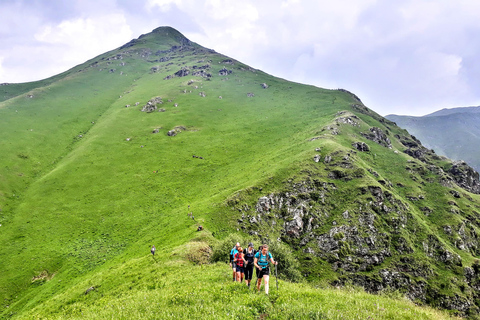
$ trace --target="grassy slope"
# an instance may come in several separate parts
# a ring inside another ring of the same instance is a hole
[[[233,296],[219,294],[223,288],[233,294],[240,289],[231,285],[225,286],[226,268],[218,265],[207,266],[204,272],[182,261],[170,261],[194,235],[198,222],[222,237],[236,228],[223,222],[232,220],[222,202],[238,191],[260,184],[273,191],[311,156],[313,144],[307,141],[333,119],[339,110],[348,109],[353,100],[349,94],[291,83],[248,68],[240,63],[225,66],[234,72],[228,76],[218,76],[225,57],[199,50],[197,55],[167,54],[173,56],[169,62],[145,62],[143,55],[151,42],[156,42],[155,50],[165,50],[178,43],[169,35],[158,33],[145,36],[133,47],[119,50],[125,52],[122,60],[101,60],[117,53],[108,53],[89,62],[62,78],[0,103],[0,117],[2,132],[0,178],[0,238],[3,245],[0,251],[0,289],[4,316],[16,315],[28,318],[35,314],[42,318],[80,316],[83,309],[89,317],[117,317],[127,296],[133,301],[121,315],[127,319],[136,313],[148,317],[158,317],[158,309],[152,309],[152,301],[159,299],[169,306],[168,312],[194,312],[199,308],[208,308],[207,312],[223,312]],[[310,299],[319,300],[307,312],[322,312],[327,319],[337,319],[330,306],[317,311],[323,299],[337,299],[334,291],[319,291],[284,283],[291,291],[272,307],[263,296],[243,296],[251,301],[247,311],[255,315],[265,311],[281,316],[283,308],[297,299],[305,304],[294,306],[299,311]],[[204,65],[210,59],[212,77],[211,82],[196,76],[162,80],[184,65]],[[177,273],[196,275],[205,302],[199,303],[188,300],[189,279],[177,279]],[[143,113],[138,109],[155,95],[163,97],[165,112]],[[160,278],[152,276],[159,268],[144,256],[152,243],[156,244],[162,257]],[[373,301],[385,298],[360,296],[369,302],[359,308],[374,315]],[[398,308],[410,308],[407,302],[388,302],[392,304],[391,316],[401,314]],[[165,133],[177,126],[185,126],[188,130],[169,138]],[[351,142],[339,140],[325,143],[332,150]],[[390,159],[379,152],[378,162],[405,161],[405,157]],[[358,308],[338,307],[348,316],[353,317]],[[91,295],[82,295],[89,286],[100,287]],[[187,205],[195,215],[195,222],[187,218]],[[412,312],[432,312],[413,308],[404,318],[412,317]],[[24,92],[15,85],[9,85],[7,90]],[[256,299],[267,310],[256,310]],[[154,66],[161,67],[156,74],[149,70]],[[265,90],[259,85],[264,82],[271,86]],[[254,98],[246,97],[248,92],[256,93]],[[152,61],[159,57],[151,55],[146,59]],[[176,296],[187,301],[174,302]],[[161,128],[159,133],[151,134],[155,128]],[[192,158],[194,154],[205,159]]]

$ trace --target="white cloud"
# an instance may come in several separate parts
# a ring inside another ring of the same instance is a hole
[[[109,14],[94,18],[79,18],[63,21],[57,25],[45,27],[34,36],[41,43],[54,45],[57,49],[62,51],[58,56],[59,60],[59,64],[65,65],[77,62],[82,58],[87,57],[91,58],[96,55],[106,52],[127,42],[134,37],[128,25],[124,16],[120,14]],[[75,38],[75,42],[70,40]]]
[[[171,9],[172,5],[175,5],[179,7],[181,6],[183,1],[181,0],[147,0],[145,6],[148,10],[151,10],[157,7],[163,12],[167,12]]]

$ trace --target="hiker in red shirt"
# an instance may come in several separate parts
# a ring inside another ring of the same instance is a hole
[[[242,247],[239,247],[238,249],[238,253],[236,253],[234,257],[234,261],[236,265],[236,272],[237,280],[235,281],[241,282],[243,281],[244,275],[244,269],[246,261],[245,260]]]

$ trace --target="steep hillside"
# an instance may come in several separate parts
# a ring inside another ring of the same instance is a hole
[[[468,107],[462,108],[443,109],[428,115],[421,117],[404,116],[394,115],[387,115],[386,118],[394,122],[399,126],[407,130],[412,134],[421,140],[424,145],[430,149],[434,149],[437,154],[442,155],[455,160],[464,160],[474,168],[477,172],[480,171],[480,151],[476,147],[480,142],[480,107]]]
[[[405,131],[365,107],[357,96],[345,90],[328,90],[281,80],[189,41],[175,29],[163,27],[55,77],[34,83],[2,85],[4,101],[0,103],[1,154],[0,167],[0,295],[3,317],[33,318],[83,318],[84,311],[91,318],[158,317],[156,301],[168,315],[197,314],[197,307],[211,315],[225,311],[220,305],[231,304],[240,287],[218,287],[229,278],[228,268],[216,264],[208,265],[202,274],[192,263],[223,262],[234,239],[270,243],[279,262],[279,277],[285,280],[308,280],[312,285],[360,286],[370,293],[395,292],[412,300],[467,315],[476,314],[480,302],[476,289],[480,280],[480,266],[475,260],[478,254],[480,182],[471,168],[432,153]],[[254,317],[277,314],[274,318],[314,317],[314,304],[307,302],[320,294],[306,289],[288,296],[299,301],[294,314],[282,313],[289,301],[252,297],[250,306],[237,305]],[[316,312],[315,318],[336,319],[339,315]],[[159,259],[148,256],[152,244],[157,245]],[[198,284],[185,274],[198,274]],[[180,294],[166,290],[166,286],[178,288]],[[352,318],[359,310],[353,308],[347,316]],[[196,232],[200,224],[206,229]]]

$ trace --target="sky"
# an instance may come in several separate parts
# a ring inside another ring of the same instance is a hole
[[[367,106],[380,114],[424,115],[443,108],[480,106],[480,0],[242,0],[67,0],[0,0],[0,83],[15,83],[39,80],[58,74],[103,53],[114,49],[160,26],[172,26],[192,41],[275,76],[293,81],[331,89],[343,88],[355,93]]]

